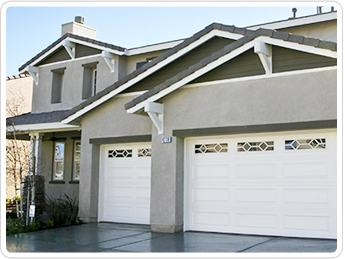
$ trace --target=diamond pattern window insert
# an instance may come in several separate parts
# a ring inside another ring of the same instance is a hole
[[[228,144],[226,143],[217,143],[215,144],[199,144],[195,145],[195,154],[216,153],[226,153],[228,150]]]
[[[311,149],[325,149],[326,147],[326,139],[324,138],[320,139],[303,139],[295,140],[297,139],[289,140],[285,140],[285,150],[292,150]]]
[[[147,148],[141,148],[143,149],[138,149],[138,157],[151,157],[151,149]]]
[[[239,142],[237,145],[237,151],[240,152],[245,152],[262,151],[273,151],[274,149],[274,141],[263,141],[259,142]]]
[[[108,150],[108,158],[127,158],[132,157],[132,150],[130,149],[122,149],[120,150]]]

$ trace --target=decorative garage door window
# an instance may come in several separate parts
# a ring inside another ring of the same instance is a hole
[[[301,139],[295,140],[297,139],[291,140],[285,140],[285,150],[292,150],[311,149],[325,149],[326,147],[326,139],[322,138],[324,139]]]
[[[143,149],[138,149],[138,157],[151,157],[151,149],[147,148],[141,148]]]
[[[195,154],[216,153],[223,153],[228,151],[228,144],[226,143],[216,143],[214,144],[199,144],[195,145]]]
[[[108,150],[108,158],[127,158],[132,157],[132,150],[130,149],[122,149],[120,150]]]
[[[239,142],[237,145],[237,151],[239,152],[243,152],[262,151],[273,151],[274,149],[274,141],[263,141],[259,142]]]

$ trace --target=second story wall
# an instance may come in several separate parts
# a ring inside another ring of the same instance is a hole
[[[72,108],[84,101],[88,98],[109,86],[119,79],[119,61],[118,56],[116,59],[114,72],[111,72],[104,59],[100,56],[92,57],[72,60],[39,66],[39,84],[33,86],[32,113],[48,112],[58,110],[67,110]],[[94,86],[94,81],[97,84]]]

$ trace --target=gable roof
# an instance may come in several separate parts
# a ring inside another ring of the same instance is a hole
[[[65,123],[69,123],[95,107],[111,98],[154,72],[164,66],[193,49],[214,36],[221,36],[236,40],[242,38],[246,31],[246,29],[217,23],[213,23],[191,37],[186,39],[182,42],[171,49],[168,50],[148,63],[139,68],[103,90],[72,109],[63,122]]]
[[[70,33],[66,33],[61,37],[46,48],[35,56],[20,67],[18,71],[23,72],[26,67],[30,65],[32,65],[32,66],[36,64],[52,52],[56,51],[57,49],[61,47],[64,40],[70,40],[73,42],[77,43],[90,45],[95,48],[97,48],[106,49],[110,51],[114,51],[118,54],[123,54],[125,50],[125,48],[103,42],[96,40],[88,38],[82,36],[76,35]]]
[[[171,78],[153,88],[125,105],[126,110],[131,108],[153,96],[201,68],[211,63],[217,59],[237,49],[258,37],[266,37],[267,39],[278,40],[306,47],[304,51],[313,50],[317,47],[320,51],[324,50],[328,53],[337,49],[337,44],[333,42],[323,41],[321,40],[268,29],[259,29],[255,31],[244,28],[239,28],[234,26],[230,26],[217,23],[213,23],[201,31],[195,34],[178,45],[159,56],[135,71],[116,82],[112,85],[72,109],[66,116],[62,123],[69,123],[77,119],[85,113],[111,98],[147,76],[155,71],[159,68],[169,63],[173,60],[179,57],[178,53],[186,54],[186,49],[192,49],[196,46],[196,42],[203,38],[208,39],[214,36],[229,33],[233,36],[237,35],[237,40],[195,64]]]
[[[334,58],[336,58],[337,43],[292,34],[273,30],[260,28],[254,31],[250,30],[245,30],[244,37],[234,42],[215,52],[211,55],[201,60],[173,77],[154,87],[125,105],[125,109],[131,113],[135,112],[144,107],[143,101],[155,101],[161,98],[167,94],[193,80],[199,76],[209,71],[215,67],[215,65],[210,65],[217,60],[223,59],[217,66],[253,47],[255,44],[253,40],[260,37],[262,41],[269,44],[278,44],[283,41],[283,46],[290,43],[291,47],[300,48],[298,47],[303,46],[300,50],[313,53],[314,49],[318,48],[318,54]],[[170,87],[174,88],[169,91],[162,92]],[[205,70],[202,72],[196,73],[197,71],[201,71],[201,68]],[[208,69],[204,68],[207,66],[211,67]],[[321,51],[326,49],[326,52]],[[228,56],[228,59],[223,57]],[[247,44],[251,42],[253,44]],[[158,96],[155,99],[154,96]],[[194,74],[191,78],[190,76]]]

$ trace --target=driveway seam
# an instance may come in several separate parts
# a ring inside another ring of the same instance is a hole
[[[270,239],[262,242],[260,243],[258,243],[256,244],[241,250],[237,251],[237,253],[240,253],[250,249],[257,246],[271,241],[277,238],[278,237],[274,237]]]

